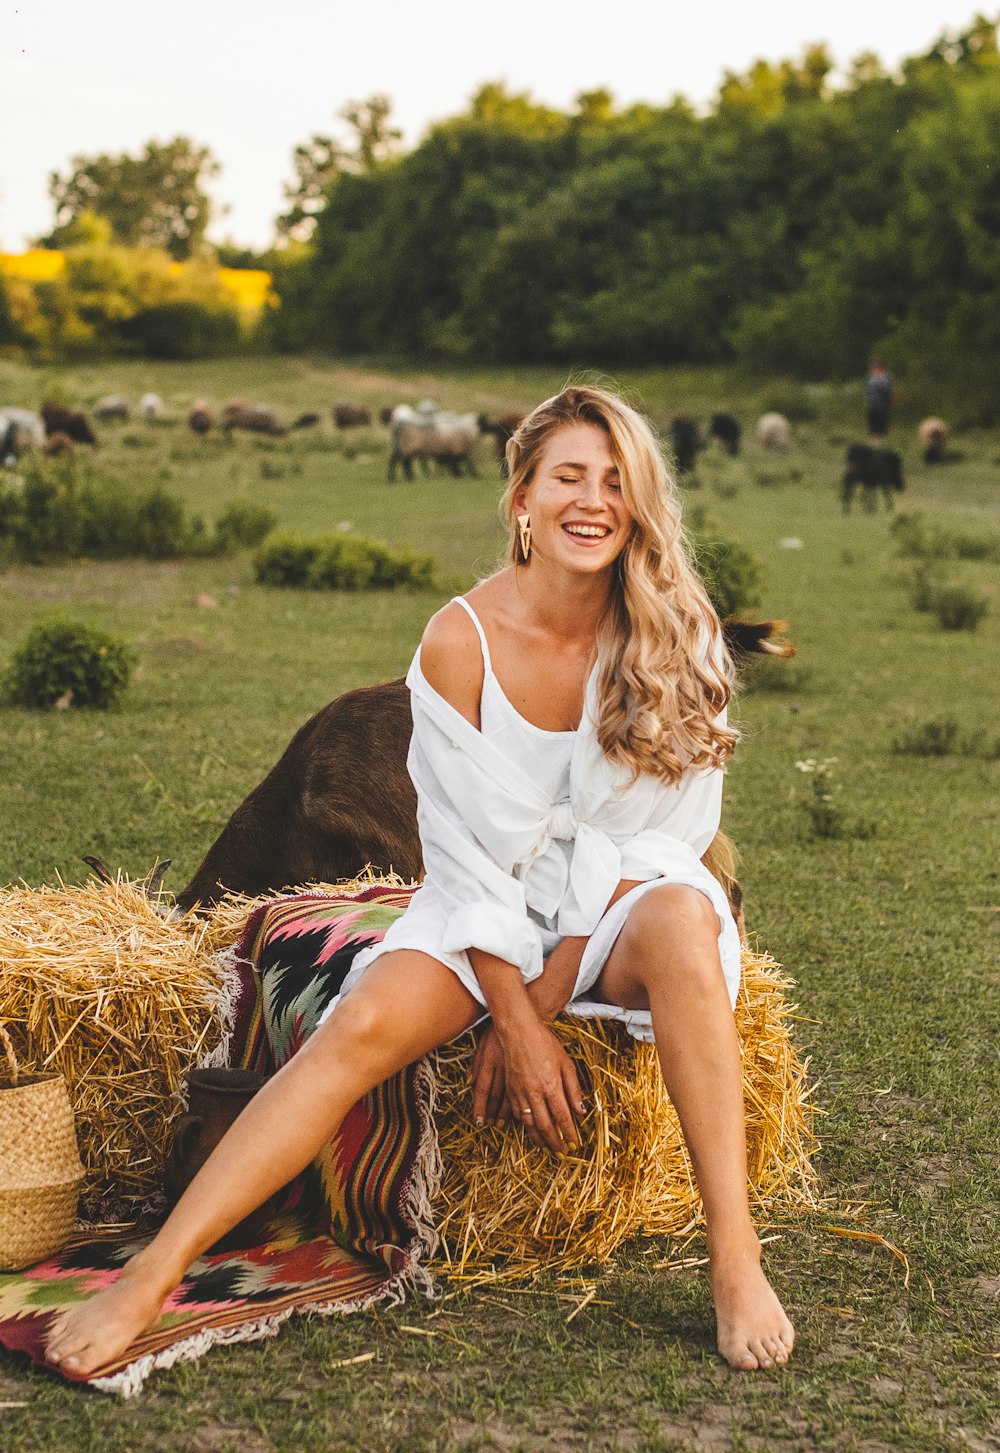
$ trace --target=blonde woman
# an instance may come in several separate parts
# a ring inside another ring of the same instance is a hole
[[[649,425],[621,399],[600,389],[568,388],[530,413],[508,443],[510,564],[431,619],[409,673],[414,728],[408,764],[416,789],[426,881],[380,943],[359,953],[340,995],[311,1039],[254,1099],[190,1186],[154,1240],[125,1267],[114,1286],[62,1317],[49,1339],[48,1358],[83,1376],[121,1353],[153,1320],[194,1259],[309,1164],[362,1093],[489,1015],[473,1068],[476,1119],[513,1116],[536,1144],[558,1154],[579,1144],[578,1119],[586,1110],[574,1066],[547,1025],[560,1011],[620,1017],[638,1037],[655,1038],[662,1070],[692,1157],[705,1210],[720,1354],[735,1368],[765,1368],[788,1361],[794,1330],[763,1273],[748,1201],[740,1058],[732,1010],[739,984],[739,942],[726,895],[699,861],[719,824],[723,771],[736,743],[725,717],[731,674],[716,616],[685,554],[676,495]]]

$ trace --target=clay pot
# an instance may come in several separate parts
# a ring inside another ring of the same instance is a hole
[[[186,1085],[188,1111],[176,1121],[165,1164],[164,1189],[169,1206],[173,1207],[201,1167],[254,1095],[266,1082],[266,1077],[252,1071],[229,1068],[195,1069],[188,1074]],[[280,1191],[249,1215],[211,1248],[213,1252],[251,1247],[260,1244],[263,1231],[281,1201]]]

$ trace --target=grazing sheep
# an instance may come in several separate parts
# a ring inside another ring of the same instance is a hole
[[[525,416],[521,413],[507,413],[499,417],[496,421],[492,422],[486,419],[481,420],[481,433],[494,435],[497,458],[503,472],[507,474],[506,447],[508,441],[516,431]]]
[[[787,452],[791,441],[791,430],[789,420],[783,415],[776,412],[768,412],[759,419],[756,430],[757,441],[764,449],[782,453]]]
[[[893,493],[902,491],[905,486],[900,453],[879,447],[862,444],[852,444],[847,447],[846,467],[842,482],[841,496],[844,513],[849,513],[854,489],[859,487],[864,490],[863,503],[867,512],[873,512],[876,506],[876,490],[881,489],[887,510],[893,510]]]
[[[47,439],[43,452],[48,456],[59,456],[73,452],[76,446],[72,438],[63,431],[54,431]]]
[[[42,405],[41,414],[47,436],[51,437],[54,433],[63,433],[75,443],[96,445],[97,441],[90,424],[86,417],[81,411],[73,410],[61,404],[47,402]]]
[[[337,429],[345,429],[353,427],[367,427],[371,425],[371,411],[363,406],[348,402],[337,402],[332,409],[332,415],[334,424]]]
[[[429,473],[429,461],[435,457],[437,438],[430,418],[421,415],[408,405],[398,405],[390,414],[391,446],[387,477],[389,482],[395,482],[397,466],[402,465],[405,478],[411,481],[413,477],[412,463],[415,458],[422,462],[425,475]]]
[[[347,692],[320,710],[297,732],[271,772],[238,807],[175,902],[181,911],[213,905],[229,890],[255,896],[315,881],[350,880],[369,865],[376,871],[394,871],[405,879],[419,878],[424,870],[416,820],[416,796],[405,764],[412,727],[408,689],[401,679]],[[794,645],[780,637],[781,622],[725,622],[723,628],[727,643],[739,660],[757,652],[785,658],[794,654]],[[734,906],[738,907],[739,886],[731,884]]]
[[[187,423],[189,428],[198,435],[205,435],[214,427],[215,421],[214,413],[208,403],[203,400],[196,400],[189,411]]]
[[[101,397],[93,406],[93,413],[96,418],[103,421],[115,420],[128,423],[131,415],[131,410],[128,398],[122,394],[113,394]]]
[[[469,476],[478,477],[474,461],[474,453],[481,436],[481,417],[471,412],[462,414],[449,411],[439,411],[431,417],[434,434],[432,442],[434,458],[442,467],[448,468],[457,477],[461,475],[463,464]]]
[[[165,403],[157,393],[147,392],[142,395],[139,404],[139,411],[142,417],[148,421],[153,422],[163,417],[165,413]]]
[[[242,401],[231,401],[223,406],[221,417],[222,427],[228,431],[236,429],[276,436],[283,435],[286,431],[279,423],[270,407],[262,403],[250,405]]]
[[[46,432],[42,418],[37,412],[16,406],[0,406],[0,462],[15,461],[28,450],[34,448],[45,448]]]
[[[306,412],[299,416],[289,427],[289,431],[293,431],[316,426],[320,423],[320,415],[315,412]]]
[[[741,427],[738,421],[730,414],[722,412],[716,412],[712,416],[708,431],[709,437],[718,440],[730,456],[735,457],[739,455],[741,440]]]
[[[918,427],[918,437],[925,464],[944,463],[950,434],[949,427],[945,421],[937,417],[930,417],[923,420]]]
[[[688,416],[681,415],[673,417],[668,426],[667,434],[671,449],[679,472],[688,473],[694,469],[698,452],[702,445],[699,427],[696,420]]]

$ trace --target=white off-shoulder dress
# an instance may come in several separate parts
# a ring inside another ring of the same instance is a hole
[[[637,1039],[653,1039],[649,1011],[629,1011],[588,997],[635,902],[652,887],[665,883],[690,886],[709,898],[719,918],[719,953],[731,1002],[735,1004],[740,978],[740,940],[725,891],[699,860],[719,827],[723,774],[719,769],[690,770],[672,787],[644,773],[634,782],[604,756],[594,730],[597,667],[588,681],[582,722],[575,731],[553,732],[540,729],[518,713],[494,676],[486,634],[469,601],[456,597],[477,629],[485,662],[479,731],[432,688],[422,673],[419,648],[407,675],[414,725],[407,765],[418,797],[418,819],[426,879],[381,942],[359,952],[329,1013],[380,955],[399,948],[423,951],[451,969],[480,1004],[487,1005],[467,952],[476,947],[517,965],[527,983],[542,973],[544,959],[565,935],[588,937],[568,1013],[622,1020]],[[606,911],[604,907],[623,878],[638,884]]]

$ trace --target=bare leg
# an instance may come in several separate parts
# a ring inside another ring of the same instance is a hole
[[[677,885],[648,890],[633,909],[598,982],[597,991],[606,1002],[650,1010],[664,1081],[677,1112],[694,1167],[705,1211],[719,1351],[737,1369],[765,1368],[786,1362],[794,1343],[794,1330],[761,1268],[759,1246],[748,1205],[744,1104],[738,1039],[717,949],[718,919],[708,899],[698,891]]]
[[[452,972],[427,955],[400,950],[378,960],[330,1018],[252,1100],[192,1182],[153,1241],[128,1263],[113,1286],[60,1317],[48,1338],[47,1358],[75,1374],[86,1375],[120,1355],[159,1315],[164,1299],[177,1287],[190,1264],[227,1231],[309,1165],[357,1100],[370,1089],[468,1028],[482,1011]]]

